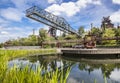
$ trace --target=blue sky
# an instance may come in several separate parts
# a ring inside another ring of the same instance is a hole
[[[49,27],[41,23],[34,21],[30,19],[25,16],[25,10],[35,5],[52,13],[56,15],[61,16],[66,19],[71,26],[75,29],[77,30],[79,26],[84,26],[86,30],[90,29],[90,25],[92,22],[94,26],[99,27],[100,27],[102,18],[104,16],[112,16],[110,17],[112,21],[116,26],[119,22],[120,24],[120,0],[0,0],[0,42],[3,42],[7,40],[16,38],[21,37],[26,37],[31,34],[32,34],[32,30],[34,29],[36,30],[36,34],[38,34],[38,30],[41,28],[49,29],[47,28]]]

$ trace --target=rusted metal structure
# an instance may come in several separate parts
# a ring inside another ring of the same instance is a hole
[[[106,28],[114,28],[114,25],[115,24],[111,23],[110,16],[106,17],[103,17],[102,21],[101,28],[105,29]]]
[[[83,42],[84,44],[85,49],[86,48],[90,48],[91,49],[96,47],[96,36],[94,35],[85,35]]]
[[[55,38],[56,38],[56,30],[58,30],[52,27],[50,27],[48,31],[48,34],[49,32],[51,36]]]

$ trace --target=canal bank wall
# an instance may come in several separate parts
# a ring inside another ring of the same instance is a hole
[[[88,49],[77,49],[65,48],[66,49],[61,49],[61,51],[64,55],[64,53],[75,54],[120,54],[120,48],[102,48]]]
[[[75,57],[75,56],[79,57],[90,58],[104,58],[102,57],[107,58],[120,58],[120,48],[102,48],[88,49],[78,49],[74,48],[76,49],[70,48],[63,48],[65,49],[61,49],[61,51],[63,55],[64,56],[71,57]]]

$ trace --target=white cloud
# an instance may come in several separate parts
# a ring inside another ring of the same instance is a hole
[[[49,5],[50,4],[55,3],[62,3],[64,1],[62,0],[48,0]]]
[[[77,82],[79,81],[74,78],[71,77],[67,79],[69,80],[66,82],[71,83],[79,83],[81,82]]]
[[[101,0],[93,0],[92,3],[96,5],[101,5]]]
[[[56,3],[56,0],[48,0],[48,3]]]
[[[51,12],[56,15],[65,14],[68,16],[72,16],[73,15],[77,13],[75,12],[79,12],[79,8],[72,2],[67,2],[69,3],[62,3],[61,5],[55,4],[54,4],[46,9],[46,10]]]
[[[112,2],[116,4],[120,4],[120,0],[112,0]]]
[[[8,20],[17,21],[21,21],[23,16],[23,13],[17,9],[15,8],[8,8],[6,9],[1,9],[0,14],[1,16]]]
[[[4,35],[8,35],[9,33],[6,31],[1,31],[0,34]]]
[[[79,12],[80,12],[81,8],[83,8],[87,7],[88,4],[101,5],[101,4],[100,0],[79,0],[75,2],[62,3],[61,5],[57,4],[54,4],[45,9],[46,10],[49,12],[50,12],[56,15],[65,15],[69,17],[73,16]]]
[[[45,10],[52,13],[56,15],[60,15],[62,13],[63,9],[63,7],[62,7],[57,4],[53,4],[53,5],[49,7],[46,9]]]
[[[66,15],[68,16],[72,16],[76,14],[76,13],[80,11],[78,6],[76,6],[76,4],[72,2],[68,2],[70,3],[65,3],[61,4],[62,9],[63,7],[63,13],[64,11]],[[65,11],[66,11],[67,12],[65,12]]]
[[[112,21],[112,22],[116,23],[120,23],[120,8],[118,11],[113,13],[110,17],[110,18]]]
[[[116,69],[111,73],[110,78],[118,82],[120,82],[120,76],[119,78],[120,72],[120,71]]]

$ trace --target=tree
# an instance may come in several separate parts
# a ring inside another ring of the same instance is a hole
[[[19,46],[19,41],[14,39],[13,41],[12,39],[12,45],[15,46]]]
[[[47,37],[47,31],[42,28],[39,30],[39,43],[42,44],[45,40]]]
[[[33,46],[36,45],[37,45],[38,41],[37,36],[35,35],[29,35],[28,39],[32,46],[33,44]]]
[[[72,39],[76,39],[76,35],[74,34],[70,34],[66,35],[64,39],[68,40]]]
[[[3,43],[0,43],[0,48],[1,48],[5,45]]]
[[[93,35],[97,35],[95,36],[101,37],[101,30],[98,28],[94,27],[91,29],[91,34]]]
[[[112,38],[110,37],[115,37],[115,31],[112,29],[105,29],[104,34],[103,32],[102,38],[108,38],[106,37],[110,38],[108,37]],[[107,46],[112,45],[116,45],[116,40],[105,40],[101,42],[103,43],[102,44]]]
[[[116,36],[119,36],[120,38],[120,28],[119,28],[115,30]],[[120,45],[120,40],[115,41],[117,42],[117,45]]]
[[[80,26],[78,30],[78,32],[80,35],[80,37],[82,37],[85,31],[84,32],[84,27],[82,26]]]

